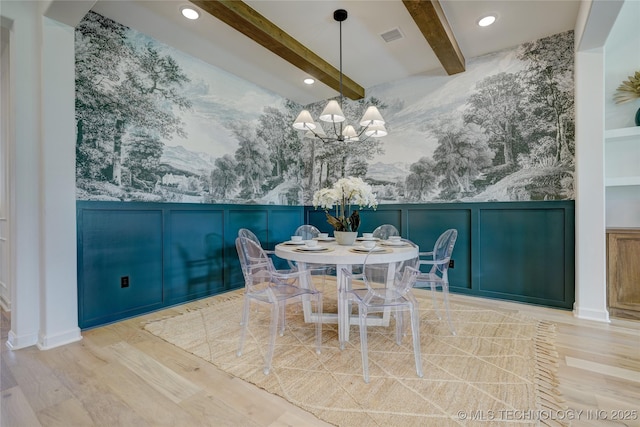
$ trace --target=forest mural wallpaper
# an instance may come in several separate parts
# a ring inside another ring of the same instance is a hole
[[[364,143],[324,143],[306,138],[291,126],[299,110],[307,107],[316,118],[326,101],[304,107],[198,60],[91,11],[76,29],[76,164],[77,200],[90,200],[301,205],[310,203],[313,193],[344,176],[360,176],[374,187],[380,203],[422,203],[426,202],[551,200],[574,199],[574,131],[573,32],[566,32],[468,60],[467,71],[453,76],[421,75],[367,89],[367,99],[355,101],[346,100],[343,108],[353,123],[369,104],[376,104],[386,119],[389,135],[381,139],[370,138]]]

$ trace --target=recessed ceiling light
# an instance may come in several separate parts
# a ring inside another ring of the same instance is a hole
[[[305,84],[310,85],[315,83],[315,80],[312,78],[305,78],[304,81]]]
[[[482,18],[478,21],[478,25],[482,27],[484,27],[488,26],[492,24],[496,21],[496,17],[492,15],[489,15]]]
[[[183,7],[180,9],[183,16],[188,19],[193,20],[197,19],[199,18],[199,14],[196,10],[189,7]]]

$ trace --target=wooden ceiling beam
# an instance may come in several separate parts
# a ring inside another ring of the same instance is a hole
[[[189,0],[194,4],[213,16],[232,27],[259,44],[333,89],[340,92],[340,71],[306,47],[242,1],[208,0]],[[343,95],[353,100],[363,99],[365,95],[364,88],[344,74],[342,79]]]
[[[452,75],[465,71],[465,59],[461,52],[454,35],[443,11],[439,0],[402,0],[405,6],[441,63],[448,75]]]

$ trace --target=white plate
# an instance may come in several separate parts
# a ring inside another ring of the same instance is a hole
[[[381,239],[375,237],[369,238],[359,237],[355,240],[360,241],[377,241]]]
[[[324,246],[318,246],[312,247],[303,246],[296,248],[296,250],[301,251],[324,251],[328,250],[328,248]]]
[[[288,245],[305,245],[305,242],[303,241],[288,241],[283,243],[283,244]]]
[[[336,239],[333,237],[329,237],[323,238],[319,237],[315,237],[314,240],[321,241],[333,241]]]
[[[372,249],[366,248],[362,246],[355,246],[357,247],[353,247],[352,250],[360,252],[377,252],[386,251],[386,249],[384,248],[379,247],[375,247]]]
[[[381,245],[390,246],[408,246],[408,243],[401,241],[384,241],[380,243]]]

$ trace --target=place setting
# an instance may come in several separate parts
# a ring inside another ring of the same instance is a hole
[[[389,238],[380,242],[380,245],[387,246],[401,247],[405,246],[409,246],[409,243],[406,242],[402,240],[401,236],[389,236]]]
[[[302,236],[291,236],[289,241],[287,241],[282,243],[283,245],[298,246],[305,245],[305,241],[303,239],[302,241]]]
[[[356,241],[362,242],[365,241],[371,241],[375,242],[381,240],[378,238],[373,236],[373,233],[362,233],[362,236],[357,238],[356,237]]]
[[[376,245],[376,241],[368,240],[363,240],[360,245],[349,249],[350,251],[358,253],[387,253],[391,252],[391,249],[381,247]]]
[[[327,242],[334,241],[335,241],[335,237],[331,237],[327,234],[329,233],[319,233],[317,237],[314,238],[314,240]]]
[[[317,240],[305,240],[302,245],[296,247],[293,251],[302,252],[326,252],[334,249],[328,247],[319,245]]]

